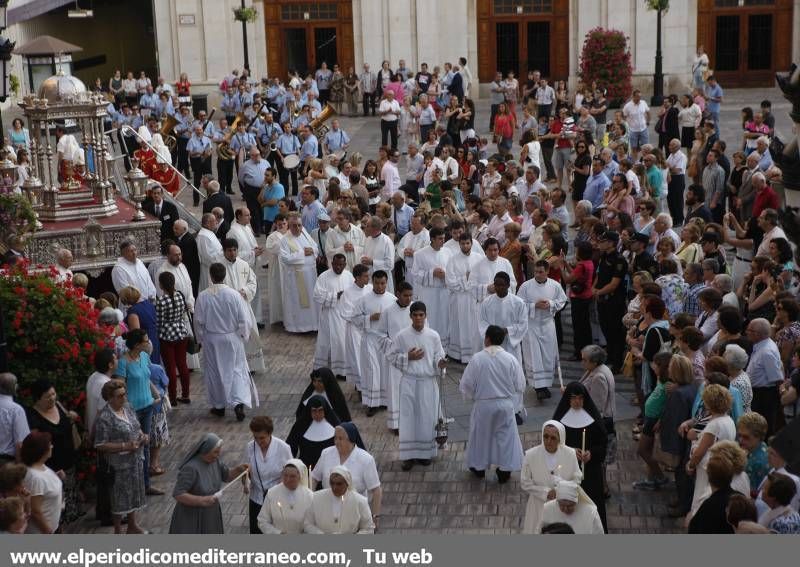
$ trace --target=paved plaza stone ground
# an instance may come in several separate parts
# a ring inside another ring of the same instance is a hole
[[[408,473],[400,470],[397,438],[386,429],[385,412],[367,419],[364,408],[358,404],[351,386],[343,386],[353,417],[378,465],[383,491],[383,505],[379,533],[458,533],[513,534],[521,530],[528,495],[520,489],[518,472],[507,485],[498,485],[494,474],[487,474],[486,480],[476,480],[463,466],[471,403],[463,401],[456,387],[464,366],[451,362],[444,384],[444,397],[447,414],[456,420],[450,426],[450,441],[430,467],[416,467]],[[634,387],[629,379],[617,378],[618,461],[607,469],[611,496],[606,505],[611,533],[660,533],[685,532],[681,525],[666,516],[670,490],[655,493],[634,491],[631,483],[644,475],[644,466],[637,456],[630,429],[637,411],[628,403]],[[149,497],[140,524],[155,533],[167,533],[174,502],[170,494],[176,478],[178,462],[204,432],[213,431],[225,440],[222,459],[230,465],[243,461],[245,446],[251,437],[246,422],[237,423],[231,412],[224,420],[209,415],[201,373],[192,372],[192,405],[181,405],[170,414],[171,444],[162,450],[162,465],[168,473],[154,479],[154,485],[167,491],[165,496]],[[316,334],[291,335],[277,325],[260,332],[268,370],[256,376],[261,406],[248,412],[248,416],[263,414],[274,418],[276,436],[283,438],[288,434],[299,397],[309,380]],[[722,138],[728,142],[730,155],[741,139],[739,109],[747,104],[756,108],[764,97],[772,100],[780,134],[789,135],[788,105],[776,89],[728,90],[722,116]],[[551,417],[560,395],[554,387],[553,398],[540,405],[530,391],[525,399],[529,419],[520,429],[525,450],[539,443],[541,423]],[[354,139],[350,149],[371,157],[380,141],[377,119],[343,118],[341,123]],[[227,533],[248,533],[247,498],[237,487],[227,490],[221,503]],[[90,512],[69,531],[84,533],[110,533],[111,528],[100,528]],[[562,313],[566,340],[561,354],[566,360],[572,353],[569,307]],[[580,363],[565,361],[562,365],[565,383],[580,378]],[[488,114],[488,100],[480,100],[477,104],[479,131],[485,133]],[[192,202],[187,193],[182,199],[189,207]],[[259,283],[266,288],[266,278],[261,273]],[[242,202],[237,194],[235,204]]]

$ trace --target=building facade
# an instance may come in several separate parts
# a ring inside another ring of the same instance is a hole
[[[477,83],[488,84],[496,71],[514,70],[519,76],[537,68],[550,79],[576,81],[583,38],[594,27],[619,29],[628,36],[634,70],[634,85],[651,90],[656,42],[656,14],[648,9],[644,0],[360,0],[245,0],[244,4],[259,12],[255,22],[246,24],[248,60],[254,77],[275,76],[285,78],[289,68],[304,72],[316,70],[322,61],[359,71],[366,61],[375,69],[386,59],[393,69],[401,58],[414,70],[424,61],[432,67],[465,56]],[[137,72],[143,68],[152,77],[160,75],[173,82],[184,71],[198,91],[214,91],[224,77],[244,64],[243,25],[233,19],[233,10],[241,6],[243,0],[93,0],[93,19],[77,20],[66,18],[71,0],[20,0],[18,11],[10,10],[10,37],[19,44],[45,33],[84,47],[73,55],[74,73],[90,86],[98,76],[106,82],[115,68]],[[791,61],[800,61],[800,0],[673,0],[663,18],[663,65],[667,92],[686,88],[697,45],[705,45],[712,67],[725,87],[772,85],[775,70],[787,69]],[[12,64],[24,76],[23,62],[17,57]]]

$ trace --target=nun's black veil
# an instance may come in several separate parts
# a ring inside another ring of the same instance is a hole
[[[320,379],[323,383],[325,388],[325,392],[333,409],[340,421],[351,421],[351,416],[344,395],[331,369],[326,367],[311,371],[311,377],[312,381],[303,392],[296,410],[296,417],[299,418],[303,411],[304,406],[303,401],[307,399],[314,394],[313,379]]]
[[[575,395],[581,395],[583,398],[583,408],[594,420],[602,425],[604,423],[602,417],[585,386],[579,382],[572,382],[566,385],[564,393],[556,408],[552,419],[560,421],[570,408],[570,398]]]
[[[291,429],[286,441],[291,446],[293,453],[297,449],[301,440],[313,421],[311,414],[311,410],[317,408],[324,408],[325,414],[325,420],[334,427],[340,425],[340,420],[326,399],[322,395],[311,396],[307,404],[303,405],[302,412]]]

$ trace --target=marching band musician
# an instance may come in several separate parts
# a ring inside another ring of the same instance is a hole
[[[284,158],[288,155],[299,154],[301,148],[301,144],[298,138],[292,131],[291,124],[287,121],[283,123],[283,132],[276,140],[276,149],[279,159],[276,160],[277,168],[281,185],[286,189],[289,195],[298,195],[298,181],[297,168],[288,171],[283,164]],[[288,180],[291,176],[292,188],[293,189],[289,190]]]
[[[219,119],[219,125],[215,128],[211,137],[212,141],[218,145],[218,150],[217,171],[219,183],[222,191],[226,194],[233,194],[232,186],[234,163],[233,155],[229,148],[223,151],[220,145],[224,142],[225,136],[231,131],[226,118]]]
[[[157,104],[154,109],[154,116],[162,119],[167,116],[175,116],[175,110],[168,92],[164,91],[158,96]]]
[[[281,133],[281,129],[279,125],[275,123],[272,114],[268,112],[264,112],[260,121],[257,140],[263,153],[270,163],[274,163],[277,157],[270,148],[271,144],[276,143]]]
[[[240,82],[238,95],[240,104],[240,111],[244,111],[244,108],[248,105],[253,106],[253,96],[249,89],[249,85],[244,82]]]
[[[340,124],[338,119],[333,119],[331,122],[331,128],[327,133],[324,139],[324,147],[326,154],[331,154],[347,150],[350,142],[350,138],[344,130],[340,128]]]
[[[160,116],[158,111],[159,107],[159,96],[154,93],[152,85],[148,85],[145,90],[140,99],[139,104],[143,112],[143,115],[149,118],[151,116]]]
[[[197,118],[192,124],[193,133],[197,125],[201,126],[203,130],[203,134],[211,140],[215,129],[212,122],[208,118],[207,112],[204,110],[199,110]]]
[[[194,129],[194,134],[188,142],[186,147],[194,176],[194,184],[196,188],[200,186],[203,174],[211,174],[211,156],[213,149],[211,141],[204,133],[202,124],[197,123]],[[200,195],[194,191],[192,193],[194,206],[198,206]]]
[[[293,126],[294,130],[300,133],[303,128],[313,120],[313,109],[308,104],[304,104],[302,108],[302,112],[293,120]]]
[[[241,111],[241,103],[239,95],[232,86],[228,86],[226,93],[223,97],[220,108],[229,124],[233,122],[237,113]]]
[[[138,167],[149,177],[151,177],[156,165],[156,157],[155,152],[147,145],[152,139],[152,134],[150,130],[147,126],[141,126],[138,130],[138,136],[139,147],[134,153],[133,157],[138,163]]]
[[[301,129],[301,134],[303,138],[303,142],[300,151],[300,159],[303,164],[303,171],[306,171],[312,160],[319,157],[319,142],[312,129],[307,124]]]
[[[176,117],[178,121],[175,127],[175,131],[177,142],[177,168],[185,177],[189,178],[189,157],[187,147],[192,131],[191,127],[193,120],[189,106],[181,105],[180,112]]]
[[[240,120],[237,125],[237,129],[230,142],[230,148],[236,156],[236,170],[238,175],[242,162],[246,160],[252,148],[257,146],[256,138],[253,134],[246,131],[247,125],[246,120]]]
[[[310,107],[311,111],[312,118],[316,117],[322,110],[321,102],[317,99],[318,95],[313,91],[307,91],[306,96],[306,100],[304,104],[306,104]]]

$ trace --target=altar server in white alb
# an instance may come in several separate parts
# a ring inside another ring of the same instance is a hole
[[[396,293],[396,301],[385,310],[381,318],[383,340],[382,351],[388,355],[392,349],[392,342],[399,332],[411,326],[411,321],[409,309],[413,298],[413,288],[408,282],[404,281],[398,285]],[[400,408],[400,384],[402,377],[402,371],[391,362],[386,366],[387,374],[387,427],[395,434],[399,434]]]
[[[250,317],[251,328],[249,337],[245,343],[245,347],[248,365],[251,373],[265,371],[265,366],[256,317],[252,310],[252,300],[257,291],[257,282],[255,274],[247,262],[238,257],[238,245],[236,239],[226,238],[223,243],[223,249],[224,259],[222,263],[226,269],[226,277],[224,283],[239,293],[247,303],[247,310]]]
[[[528,329],[528,311],[525,302],[509,292],[511,279],[509,274],[505,272],[498,272],[494,278],[494,293],[486,297],[481,303],[479,314],[479,331],[481,335],[485,336],[487,330],[490,325],[496,325],[506,330],[506,336],[502,346],[509,353],[516,357],[522,366],[522,358],[520,345]]]
[[[337,210],[333,219],[336,223],[335,227],[331,228],[326,235],[325,244],[325,253],[330,264],[334,254],[341,253],[345,255],[348,270],[352,271],[364,254],[364,249],[366,237],[361,228],[352,224],[353,218],[352,214],[348,208],[344,207]]]
[[[284,215],[278,214],[275,219],[273,225],[273,230],[267,237],[265,245],[266,255],[266,260],[268,264],[268,274],[267,274],[269,321],[270,325],[283,321],[283,312],[281,284],[280,242],[288,232],[288,222]]]
[[[528,329],[522,341],[522,351],[526,375],[530,385],[532,381],[539,401],[551,397],[550,390],[559,362],[556,328],[554,316],[566,305],[567,298],[560,284],[547,276],[549,268],[547,261],[539,260],[534,265],[534,278],[525,282],[518,291],[517,296],[527,304],[529,317],[528,322]]]
[[[358,391],[360,387],[360,352],[362,336],[362,330],[351,319],[357,304],[362,297],[372,291],[372,285],[369,281],[369,271],[367,267],[357,263],[353,269],[353,284],[344,290],[342,297],[341,316],[346,322],[345,328],[346,380]]]
[[[235,219],[225,237],[235,239],[238,244],[238,257],[248,263],[255,276],[257,281],[260,280],[261,265],[260,258],[265,250],[259,245],[250,223],[251,213],[246,206],[235,210]],[[258,285],[250,304],[260,327],[264,324],[260,285]]]
[[[565,523],[571,526],[575,534],[592,535],[605,533],[596,505],[576,482],[564,480],[557,484],[555,499],[549,501],[544,505],[540,523],[534,533],[541,533],[547,525],[557,523]]]
[[[220,417],[224,416],[226,407],[233,405],[238,421],[245,419],[244,407],[258,406],[258,394],[250,375],[245,352],[245,345],[252,328],[248,304],[240,294],[223,283],[226,276],[225,265],[215,262],[209,269],[212,284],[198,296],[195,306],[195,322],[197,339],[203,346],[203,374],[207,388],[208,402],[211,407],[211,413]]]
[[[399,453],[404,472],[410,470],[415,463],[428,467],[437,454],[436,434],[435,427],[440,415],[438,378],[440,371],[448,365],[438,333],[426,325],[426,305],[421,302],[415,302],[410,306],[411,326],[399,332],[392,342],[392,350],[386,354],[391,363],[401,371],[400,396]]]
[[[426,221],[425,212],[418,211],[412,216],[410,230],[400,240],[395,247],[396,259],[404,261],[406,274],[410,274],[413,267],[414,255],[418,251],[430,244],[430,236],[429,232],[425,226]]]
[[[446,284],[446,267],[450,257],[450,252],[443,248],[446,233],[441,229],[435,228],[430,231],[431,244],[414,254],[414,260],[409,279],[414,287],[416,300],[421,301],[428,306],[428,325],[438,332],[445,348],[448,341],[449,319],[449,291]]]
[[[129,286],[134,287],[140,291],[142,298],[151,300],[155,300],[157,292],[147,269],[141,260],[139,260],[136,246],[132,240],[123,240],[119,245],[121,255],[112,269],[112,282],[117,293],[124,288]]]
[[[388,363],[382,349],[383,340],[385,337],[380,320],[383,313],[396,301],[396,297],[387,291],[388,275],[380,269],[372,274],[372,290],[359,299],[348,318],[362,333],[361,345],[359,359],[360,390],[363,404],[368,408],[366,414],[370,418],[387,405],[387,369]]]
[[[523,450],[515,418],[516,407],[525,387],[525,379],[522,367],[517,358],[505,351],[502,347],[506,332],[500,327],[491,324],[485,332],[485,349],[475,355],[465,369],[458,388],[466,398],[474,400],[470,421],[470,431],[466,454],[466,465],[475,476],[483,479],[486,470],[493,465],[497,466],[496,475],[500,484],[508,481],[512,472],[522,468]]]
[[[480,303],[475,300],[475,280],[473,276],[477,265],[484,257],[475,252],[473,240],[469,234],[462,232],[459,238],[459,250],[451,256],[446,268],[446,282],[450,293],[449,302],[449,340],[447,350],[448,356],[463,363],[468,363],[472,356],[479,350],[482,341],[479,337],[478,324]]]
[[[515,279],[513,268],[507,259],[499,256],[500,246],[497,240],[493,238],[489,238],[484,243],[484,247],[485,257],[477,264],[473,274],[471,276],[475,284],[474,290],[476,301],[481,302],[489,295],[495,293],[494,286],[494,277],[499,272],[504,272],[510,276],[510,293],[516,293],[517,283]],[[481,334],[481,343],[483,339]]]
[[[219,240],[216,233],[218,223],[216,217],[213,213],[206,213],[201,218],[201,227],[196,236],[196,241],[200,266],[200,276],[198,288],[198,293],[207,288],[210,283],[209,276],[209,268],[214,263],[222,261],[223,253],[222,245]]]
[[[308,534],[374,534],[375,526],[367,498],[356,492],[353,486],[352,475],[346,467],[339,465],[332,469],[329,476],[329,488],[323,489],[313,493],[312,503],[306,514],[304,522],[304,532]]]
[[[382,232],[384,221],[376,216],[372,216],[364,229],[368,235],[365,241],[363,256],[361,258],[360,263],[366,265],[370,268],[370,276],[379,270],[386,272],[388,277],[387,290],[390,293],[394,293],[393,269],[394,265],[394,245],[390,237]]]
[[[317,306],[313,299],[313,293],[317,275],[316,267],[317,245],[304,228],[299,213],[290,213],[288,217],[289,231],[280,242],[280,253],[284,327],[288,332],[299,333],[318,331],[318,313]]]
[[[346,376],[347,370],[346,335],[346,322],[342,315],[343,292],[352,285],[354,281],[353,275],[345,269],[347,260],[343,254],[335,254],[332,259],[331,268],[322,273],[317,279],[314,290],[314,300],[317,304],[319,309],[319,325],[314,356],[314,369],[329,367],[336,376]]]

